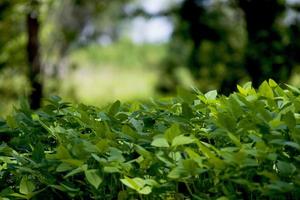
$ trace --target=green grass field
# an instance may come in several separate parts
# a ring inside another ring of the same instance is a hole
[[[143,99],[148,98],[154,95],[154,86],[157,81],[157,74],[154,70],[140,69],[130,70],[126,69],[108,68],[102,67],[87,67],[83,68],[79,68],[70,74],[63,81],[63,86],[61,89],[61,93],[69,100],[75,99],[76,101],[96,105],[102,105],[116,99],[126,101],[134,99]]]
[[[52,95],[58,95],[71,102],[78,102],[100,106],[102,106],[117,99],[125,101],[149,99],[151,97],[155,96],[155,85],[159,78],[159,72],[160,64],[166,54],[166,45],[160,44],[151,44],[137,45],[124,40],[107,46],[102,46],[95,44],[80,48],[71,52],[67,58],[67,72],[63,77],[58,80],[53,80],[50,78],[45,77],[45,97]],[[1,95],[0,108],[0,116],[5,116],[12,111],[14,105],[18,104],[19,99],[30,91],[24,91],[24,84],[26,84],[26,79],[24,75],[17,75],[9,69],[7,72],[0,74],[0,91]]]
[[[158,96],[155,90],[156,82],[165,80],[160,75],[162,68],[161,62],[167,56],[167,44],[148,44],[138,45],[126,40],[121,41],[105,46],[94,44],[72,51],[67,58],[67,73],[57,81],[50,78],[45,78],[45,97],[52,95],[59,95],[69,102],[78,103],[82,103],[99,106],[105,105],[118,99],[122,101],[141,100],[149,100],[151,97]],[[13,105],[17,105],[20,98],[29,93],[25,75],[19,73],[13,69],[6,69],[0,73],[0,116],[4,117],[13,110]],[[180,68],[177,75],[186,83],[191,86],[192,82],[186,69]],[[300,71],[296,68],[289,83],[295,86],[300,86]]]
[[[95,105],[102,105],[117,99],[125,101],[129,101],[135,99],[149,99],[149,97],[155,96],[155,85],[159,77],[159,69],[160,63],[166,55],[166,46],[155,44],[136,45],[126,41],[120,41],[120,42],[107,46],[91,45],[80,49],[71,53],[69,59],[70,66],[73,66],[74,69],[64,78],[60,92],[62,96],[64,96],[68,99]]]

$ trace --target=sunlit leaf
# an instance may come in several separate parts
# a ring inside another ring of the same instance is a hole
[[[161,137],[160,137],[153,139],[153,141],[151,143],[152,146],[159,147],[169,147],[169,145],[166,139]]]
[[[172,126],[165,131],[164,136],[166,140],[170,143],[172,143],[173,139],[177,136],[181,134],[180,128],[178,124],[173,124]]]
[[[205,97],[209,100],[215,100],[218,94],[216,90],[214,90],[207,92],[205,95]]]
[[[180,136],[177,136],[173,139],[171,147],[172,146],[177,146],[182,145],[189,144],[193,143],[195,139],[193,139],[193,138],[182,135],[178,135]]]
[[[274,96],[273,91],[269,85],[265,80],[259,87],[259,93],[264,96],[270,98],[274,98]]]

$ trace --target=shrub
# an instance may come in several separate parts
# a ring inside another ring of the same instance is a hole
[[[248,83],[229,96],[218,95],[216,90],[203,94],[198,91],[190,92],[178,89],[178,97],[170,99],[156,100],[150,103],[140,103],[122,104],[118,101],[110,106],[100,109],[92,106],[67,104],[55,96],[48,99],[46,105],[38,111],[31,111],[26,102],[21,103],[20,108],[0,123],[0,136],[3,141],[0,147],[0,187],[2,199],[164,199],[300,199],[300,90],[288,85],[281,87],[273,81],[265,82],[256,90]]]

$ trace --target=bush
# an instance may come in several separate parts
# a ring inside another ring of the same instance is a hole
[[[257,91],[251,87],[250,83],[238,87],[238,91],[228,96],[217,95],[216,90],[203,94],[198,91],[190,92],[178,89],[178,97],[170,99],[156,100],[151,103],[140,103],[122,104],[118,101],[106,108],[100,109],[92,106],[80,105],[71,105],[62,101],[59,97],[51,97],[43,108],[35,112],[31,110],[25,102],[10,116],[0,122],[0,136],[3,141],[0,147],[0,187],[2,199],[154,199],[300,199],[300,90],[286,84],[283,89],[273,81],[269,80],[261,85]]]

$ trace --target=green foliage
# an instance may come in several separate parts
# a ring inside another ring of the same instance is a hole
[[[0,196],[5,199],[43,199],[46,195],[48,199],[215,199],[241,199],[245,197],[252,199],[300,199],[300,116],[300,90],[290,85],[280,86],[271,80],[261,85],[258,90],[253,89],[250,83],[238,87],[238,91],[228,96],[222,96],[213,91],[205,94],[180,90],[177,98],[156,100],[151,103],[139,103],[123,104],[117,101],[110,106],[101,109],[91,106],[81,105],[71,105],[54,96],[47,100],[45,106],[38,111],[31,111],[26,102],[4,121],[0,121],[0,135],[3,141],[0,147]]]

